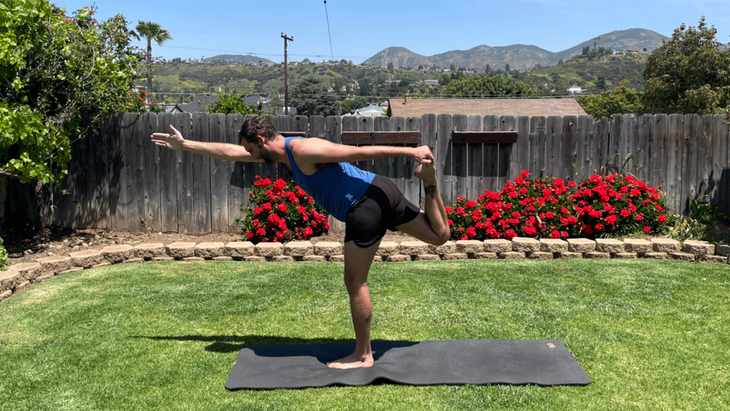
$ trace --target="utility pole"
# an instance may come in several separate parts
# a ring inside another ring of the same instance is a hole
[[[284,40],[284,69],[285,103],[285,115],[289,116],[289,109],[288,111],[289,106],[288,91],[288,70],[287,47],[287,41],[294,41],[293,37],[288,37],[283,33],[281,33],[281,36]]]

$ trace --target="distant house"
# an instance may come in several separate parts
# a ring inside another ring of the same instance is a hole
[[[423,80],[423,84],[426,86],[438,86],[439,84],[438,80],[432,80],[428,79],[430,80]]]
[[[583,93],[583,89],[581,87],[577,86],[573,86],[566,90],[570,93],[573,94],[581,94]]]
[[[189,113],[206,112],[209,106],[213,103],[219,100],[218,95],[206,94],[201,94],[195,96],[192,103],[182,103],[176,104],[170,112],[175,113],[181,112],[184,113]]]
[[[564,116],[573,115],[578,116],[587,114],[573,98],[553,99],[511,99],[507,98],[501,99],[494,98],[478,99],[412,99],[407,94],[405,99],[390,99],[387,113],[388,117],[419,117],[425,114],[448,114],[512,116]]]
[[[347,117],[351,116],[358,117],[380,117],[387,112],[387,107],[376,105],[378,104],[371,104],[366,107],[354,110],[354,112],[343,115],[343,117]]]

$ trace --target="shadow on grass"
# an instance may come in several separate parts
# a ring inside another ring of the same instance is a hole
[[[132,336],[131,338],[149,339],[155,341],[189,341],[210,342],[211,344],[205,347],[206,351],[221,353],[238,352],[245,348],[251,349],[259,356],[273,357],[296,356],[315,356],[322,362],[331,361],[341,357],[331,358],[331,354],[322,354],[323,350],[330,353],[343,350],[352,352],[355,345],[352,339],[308,339],[273,336],[247,335],[216,335],[212,336],[196,335],[187,335],[183,336]],[[406,347],[418,344],[418,342],[402,341],[377,341],[372,341],[373,349],[373,355],[375,360],[381,357],[384,353],[393,348]]]

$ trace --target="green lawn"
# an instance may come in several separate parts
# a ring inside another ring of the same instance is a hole
[[[545,410],[622,409],[711,410],[728,409],[730,349],[730,265],[660,261],[572,260],[539,261],[471,260],[452,262],[375,263],[369,277],[374,306],[373,338],[382,340],[483,339],[561,339],[593,381],[588,387],[485,386],[447,386],[415,387],[384,384],[364,387],[335,387],[320,389],[228,392],[223,386],[240,349],[247,344],[348,341],[353,335],[340,263],[303,263],[183,262],[116,265],[53,278],[0,302],[0,410],[216,410],[220,409],[315,410],[430,410],[523,408]]]

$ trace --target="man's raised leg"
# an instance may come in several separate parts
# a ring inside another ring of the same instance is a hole
[[[437,187],[436,171],[432,164],[422,164],[414,171],[414,175],[418,178],[422,180],[425,192],[424,211],[415,219],[409,222],[395,227],[400,231],[430,244],[440,245],[446,242],[450,237],[450,229],[445,208]]]
[[[356,343],[355,351],[350,355],[339,360],[328,363],[328,367],[344,369],[370,367],[374,362],[370,340],[370,333],[372,314],[372,308],[367,279],[369,270],[380,243],[380,241],[368,248],[359,248],[353,241],[349,241],[344,245],[345,268],[345,284],[349,295],[352,318],[355,331]]]

